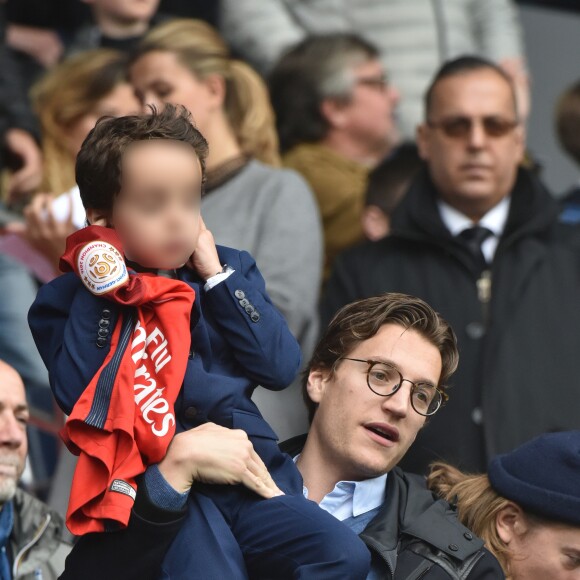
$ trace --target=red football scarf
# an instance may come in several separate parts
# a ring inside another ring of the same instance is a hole
[[[195,294],[186,283],[150,274],[129,274],[126,267],[121,244],[114,230],[92,225],[78,231],[68,237],[66,251],[60,262],[61,270],[75,272],[90,291],[126,307],[112,334],[110,351],[103,364],[77,402],[61,433],[66,446],[79,457],[72,484],[67,515],[67,527],[75,535],[127,526],[136,491],[135,477],[144,472],[147,465],[159,462],[164,456],[175,430],[174,404],[184,378],[190,345],[190,316]],[[95,328],[95,343],[99,337]]]

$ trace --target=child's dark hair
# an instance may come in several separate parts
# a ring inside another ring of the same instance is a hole
[[[202,176],[202,185],[205,180],[205,160],[208,154],[208,144],[200,132],[193,126],[190,114],[185,107],[168,104],[161,111],[151,108],[151,114],[139,116],[135,115],[122,117],[104,117],[100,119],[84,141],[77,157],[76,166],[76,179],[84,207],[111,212],[113,205],[113,201],[121,188],[121,176],[122,158],[128,146],[135,142],[156,139],[165,139],[185,142],[191,145],[201,164]]]

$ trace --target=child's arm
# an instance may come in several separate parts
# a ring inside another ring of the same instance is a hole
[[[284,318],[273,305],[266,291],[265,282],[253,258],[246,252],[219,247],[220,262],[233,268],[234,272],[216,286],[205,292],[205,303],[218,323],[224,337],[232,348],[236,359],[250,378],[266,388],[279,389],[288,386],[294,379],[300,367],[301,357],[299,345],[291,333]]]
[[[117,322],[118,310],[110,301],[92,294],[86,290],[78,277],[72,273],[68,273],[41,287],[29,313],[29,324],[38,349],[49,372],[49,378],[52,391],[60,407],[68,414],[84,390],[103,363],[110,347],[110,338]]]
[[[204,281],[212,278],[227,264],[234,271],[210,288],[205,284],[204,316],[208,308],[213,319],[217,321],[223,337],[229,344],[238,363],[243,367],[248,378],[267,388],[274,389],[283,389],[294,380],[301,363],[300,347],[290,331],[283,317],[273,305],[266,292],[265,282],[252,257],[246,252],[216,246],[212,233],[208,230],[202,219],[196,249],[188,264]]]

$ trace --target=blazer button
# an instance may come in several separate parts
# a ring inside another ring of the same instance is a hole
[[[260,320],[260,316],[258,312],[254,311],[255,312],[251,313],[250,318],[252,322],[256,323]]]
[[[108,329],[104,328],[100,328],[98,331],[98,336],[102,338],[106,338],[107,337],[109,333]]]
[[[110,323],[111,322],[107,319],[101,319],[99,322],[99,326],[101,329],[105,329],[109,327]]]
[[[103,309],[102,313],[102,317],[105,319],[109,319],[111,314],[111,311],[108,309]]]
[[[97,346],[97,347],[102,348],[106,345],[106,338],[102,337],[99,337],[96,342]]]
[[[246,313],[250,315],[256,311],[253,305],[249,304],[245,307],[245,309]]]
[[[245,298],[244,298],[240,300],[239,299],[239,303],[242,308],[244,308],[250,304],[249,300]]]
[[[193,419],[197,416],[198,412],[197,408],[195,406],[191,406],[187,408],[186,408],[184,412],[184,415],[186,419]]]
[[[235,297],[240,300],[245,298],[245,294],[241,289],[237,289],[234,293]]]

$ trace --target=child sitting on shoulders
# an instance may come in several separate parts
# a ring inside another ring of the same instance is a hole
[[[55,397],[69,418],[63,434],[70,449],[80,452],[67,520],[73,532],[100,531],[126,525],[135,495],[135,478],[145,470],[144,483],[163,503],[187,500],[170,487],[154,464],[161,459],[175,430],[181,431],[209,422],[245,431],[283,494],[266,500],[243,486],[197,484],[189,500],[188,517],[163,566],[172,577],[172,568],[187,569],[184,560],[193,559],[204,577],[251,578],[304,578],[366,578],[370,555],[361,540],[340,522],[303,497],[302,480],[291,458],[279,451],[276,436],[250,398],[257,385],[276,390],[291,384],[300,364],[299,347],[266,292],[265,282],[249,253],[216,246],[199,213],[208,144],[193,126],[185,109],[168,105],[158,114],[101,119],[83,143],[76,165],[77,181],[90,226],[70,236],[60,268],[70,272],[42,287],[29,315],[31,329],[47,367]],[[231,541],[237,542],[244,558],[244,570],[231,554]],[[217,532],[225,523],[231,530],[231,540]]]

